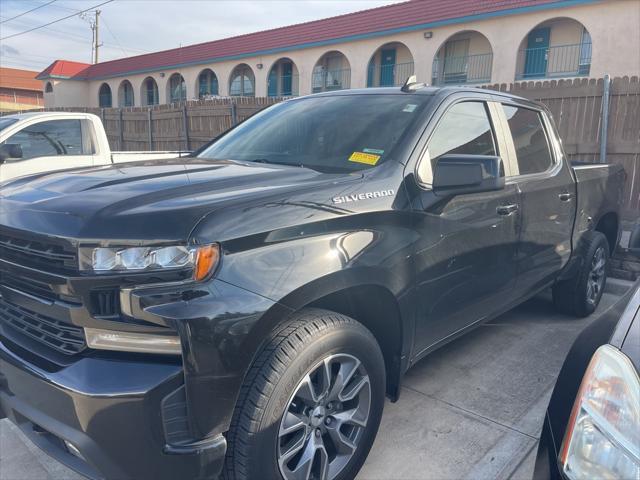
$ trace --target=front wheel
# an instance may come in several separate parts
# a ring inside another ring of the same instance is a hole
[[[346,316],[322,310],[308,310],[299,313],[274,333],[253,364],[241,392],[228,435],[228,450],[224,475],[226,479],[247,480],[271,478],[315,480],[346,480],[354,478],[366,459],[378,429],[384,404],[385,382],[384,360],[377,341],[363,325]]]
[[[556,306],[561,312],[582,317],[589,315],[595,311],[603,295],[606,282],[609,253],[609,244],[604,234],[596,231],[592,231],[585,234],[581,247],[581,253],[584,262],[574,278],[560,281],[553,287],[553,299]]]

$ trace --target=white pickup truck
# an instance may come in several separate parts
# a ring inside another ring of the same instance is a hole
[[[189,152],[171,151],[145,152],[112,152],[100,118],[92,114],[69,112],[35,112],[10,115],[0,117],[0,183],[16,177],[37,173],[87,166],[109,165],[115,163],[173,158],[184,156]]]

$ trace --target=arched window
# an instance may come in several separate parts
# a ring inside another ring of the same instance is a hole
[[[282,58],[274,63],[269,73],[267,80],[267,92],[269,97],[288,96],[297,96],[299,91],[298,72],[297,68],[293,61],[288,58]]]
[[[569,18],[561,17],[547,20],[535,26],[522,40],[519,48],[516,69],[516,80],[524,80],[540,78],[554,78],[582,76],[589,75],[591,63],[592,44],[590,35],[586,28],[579,21]]]
[[[53,91],[53,87],[51,82],[47,82],[45,86],[45,93],[52,93]]]
[[[245,64],[241,64],[234,68],[230,78],[230,96],[248,96],[252,97],[255,96],[255,77],[251,68]]]
[[[210,96],[217,96],[219,91],[218,79],[216,75],[213,71],[209,69],[205,69],[199,74],[198,79],[198,97],[201,99]]]
[[[367,87],[386,87],[403,85],[406,80],[414,73],[414,66],[413,57],[407,46],[399,42],[393,42],[380,46],[370,59],[367,71]]]
[[[336,90],[346,89],[350,88],[350,65],[348,60],[345,55],[338,51],[331,51],[326,53],[319,59],[314,68],[312,76],[312,89],[313,93]]]
[[[142,104],[146,106],[151,106],[159,104],[159,96],[158,87],[156,81],[152,77],[148,77],[143,81],[141,94],[142,98]]]
[[[452,84],[456,85],[465,84],[490,83],[492,76],[493,53],[490,42],[484,35],[476,31],[469,30],[456,33],[447,39],[441,46],[434,57],[432,67],[432,85]]]
[[[168,96],[170,103],[181,102],[186,101],[186,84],[184,79],[181,74],[175,72],[170,78],[168,84],[169,95]]]
[[[120,107],[129,107],[134,106],[134,95],[133,88],[131,84],[128,80],[124,80],[120,85],[118,95],[118,101]]]
[[[99,106],[102,108],[112,108],[112,96],[111,89],[109,85],[103,82],[99,90]]]

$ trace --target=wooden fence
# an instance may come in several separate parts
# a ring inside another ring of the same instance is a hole
[[[118,109],[74,109],[94,113],[102,117],[113,150],[193,150],[265,107],[282,100],[278,98],[255,98],[235,97],[150,107],[133,107]],[[552,112],[570,159],[595,162],[599,161],[604,83],[603,79],[575,79],[571,80],[552,80],[491,85],[486,88],[508,92],[539,101],[547,105]],[[636,219],[640,211],[640,81],[638,77],[624,77],[611,80],[608,122],[607,147],[607,161],[623,165],[628,176],[625,192],[625,218]]]

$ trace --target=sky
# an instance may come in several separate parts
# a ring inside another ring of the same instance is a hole
[[[399,0],[114,0],[100,7],[100,41],[105,44],[99,49],[99,60],[104,61],[213,40],[323,18],[394,3]],[[92,34],[89,18],[82,18],[77,15],[46,27],[8,39],[4,38],[79,12],[97,5],[107,0],[52,0],[19,0],[0,0],[0,66],[37,70],[41,71],[56,58],[90,63],[91,59]],[[42,7],[15,19],[11,18],[40,6]]]

